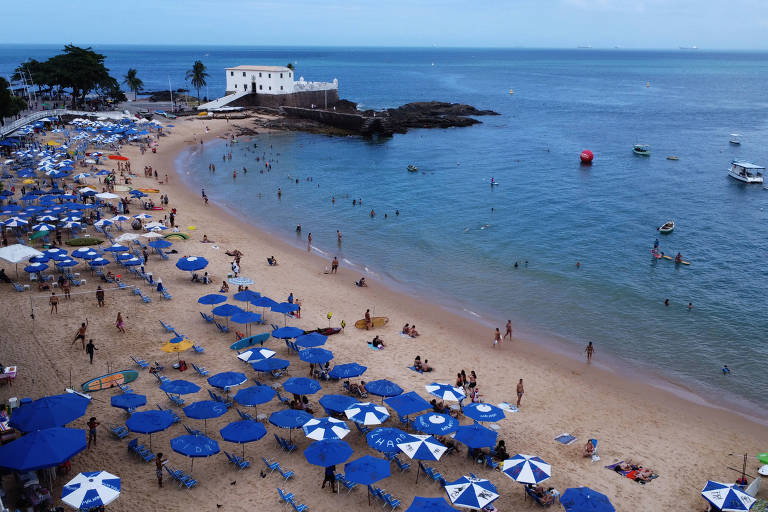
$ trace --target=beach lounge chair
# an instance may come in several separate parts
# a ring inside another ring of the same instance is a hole
[[[294,471],[288,470],[284,470],[277,462],[277,470],[283,478],[287,481],[295,475]]]
[[[484,458],[484,464],[492,469],[498,469],[499,467],[499,463],[495,462],[490,455],[485,455]]]
[[[338,473],[334,476],[337,482],[341,483],[347,491],[348,495],[358,484],[345,479],[344,474]]]
[[[136,438],[129,442],[128,447],[129,450],[135,453],[140,457],[146,462],[149,462],[155,459],[155,454],[142,445],[138,443],[138,439]]]
[[[179,406],[183,406],[185,402],[179,395],[169,394],[170,393],[165,393],[168,398],[176,405]]]
[[[24,291],[24,287],[20,283],[14,282],[12,282],[12,285],[17,292],[22,292]]]
[[[145,294],[141,293],[141,298],[144,303],[151,303],[152,300],[151,299],[148,295],[143,295]]]
[[[162,294],[163,298],[167,300],[171,300],[172,298],[172,297],[168,291],[164,288],[159,292]]]
[[[243,412],[238,408],[236,409],[239,415],[243,420],[256,421],[254,417],[247,413]]]
[[[210,372],[203,367],[195,365],[197,364],[192,363],[193,368],[199,375],[203,376],[207,376]]]
[[[224,450],[224,453],[231,464],[235,465],[239,470],[247,469],[250,465],[250,462],[242,458],[235,455],[230,454]]]
[[[232,407],[233,403],[231,400],[226,400],[222,397],[216,393],[211,390],[208,390],[210,396],[212,400],[217,402],[226,404],[228,408],[229,407]]]
[[[130,357],[135,364],[144,369],[149,367],[149,363],[148,363],[144,360],[135,358],[135,357],[131,355]]]
[[[162,384],[169,381],[171,380],[166,376],[157,371],[152,373],[158,381],[159,384]]]
[[[133,294],[141,296],[142,294],[140,288],[136,287],[134,288],[133,289]]]
[[[128,436],[129,432],[127,428],[123,425],[113,424],[109,424],[109,428],[114,436],[121,440]]]
[[[194,429],[192,429],[186,425],[184,425],[185,430],[191,435],[203,435],[203,433],[198,430]]]
[[[180,470],[175,470],[166,465],[165,468],[169,474],[180,486],[188,489],[196,486],[198,482],[191,477],[192,476],[187,475]]]
[[[284,450],[289,453],[290,453],[297,449],[297,446],[291,441],[281,438],[281,442]]]
[[[198,345],[193,345],[193,351],[196,353],[204,353],[205,351],[205,350],[202,346]]]
[[[370,429],[363,425],[362,427],[359,423],[356,422],[353,422],[356,427],[361,434],[366,435],[370,432]]]
[[[117,385],[120,390],[124,393],[133,393],[134,391],[131,387],[125,384],[122,384],[118,383]]]
[[[384,503],[384,506],[390,506],[392,511],[394,511],[402,503],[397,499],[389,493],[382,492],[381,498]]]
[[[172,417],[173,419],[173,423],[179,423],[181,420],[178,414],[177,414],[173,411],[169,409],[164,409],[158,404],[157,403],[157,407],[159,410],[168,412]]]
[[[277,398],[283,403],[285,404],[289,404],[290,402],[290,400],[288,398],[281,396],[279,390],[275,390]]]
[[[279,464],[277,461],[272,461],[266,458],[267,457],[262,457],[262,459],[266,467],[266,469],[269,469],[271,474],[274,471],[278,468]]]
[[[277,489],[279,496],[279,500],[284,502],[285,504],[289,504],[293,502],[294,495],[292,493],[288,493],[279,488],[277,488]]]
[[[401,472],[404,472],[408,470],[411,466],[411,464],[402,462],[396,455],[394,455],[391,460],[395,462]]]
[[[222,324],[216,321],[214,321],[215,324],[221,333],[230,333],[229,328]]]
[[[295,512],[304,512],[308,510],[308,506],[304,504],[298,504],[294,501],[289,501],[290,505],[291,505]]]
[[[201,315],[206,322],[210,323],[214,323],[215,320],[214,319],[211,315],[206,315],[205,313],[201,312],[200,313]]]
[[[164,323],[161,319],[160,322],[162,326],[165,330],[166,332],[176,334],[177,336],[179,335],[176,331],[175,329],[172,325]]]

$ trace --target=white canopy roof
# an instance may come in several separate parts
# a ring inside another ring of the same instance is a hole
[[[23,261],[27,261],[31,258],[37,256],[42,256],[43,253],[30,247],[20,244],[15,244],[6,247],[0,248],[0,259],[2,259],[15,264]]]

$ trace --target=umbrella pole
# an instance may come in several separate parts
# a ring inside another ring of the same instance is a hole
[[[417,471],[416,484],[418,484],[419,475],[420,471],[420,463],[417,467]]]
[[[149,442],[150,446],[150,452],[152,448],[152,434],[150,433],[149,435],[150,439],[150,444]]]

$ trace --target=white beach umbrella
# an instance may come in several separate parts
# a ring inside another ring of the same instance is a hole
[[[136,240],[140,237],[138,235],[134,233],[124,233],[115,239],[115,241],[120,243],[125,242]]]
[[[121,489],[121,483],[120,478],[105,471],[80,473],[62,488],[62,501],[73,508],[80,510],[89,510],[105,506],[112,502],[119,497]]]
[[[354,403],[349,408],[344,411],[348,418],[357,423],[365,425],[377,425],[382,423],[390,417],[388,410],[383,406],[378,405],[368,402],[363,403]]]
[[[154,231],[150,231],[150,232],[140,235],[145,238],[151,238],[149,239],[158,238],[162,238],[163,235],[160,234]]]
[[[467,397],[462,389],[443,383],[433,383],[425,386],[427,392],[438,397],[442,400],[455,401],[460,401]]]
[[[518,454],[503,462],[502,470],[505,475],[519,483],[530,484],[537,484],[551,477],[551,465],[536,456]]]
[[[103,192],[95,195],[97,198],[105,200],[119,199],[120,197],[121,196],[111,193],[107,192]]]
[[[313,418],[303,425],[303,429],[307,437],[319,441],[333,439],[342,439],[351,431],[345,422],[331,417]]]

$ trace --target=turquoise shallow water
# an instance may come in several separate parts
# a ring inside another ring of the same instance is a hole
[[[521,331],[566,340],[578,355],[587,341],[631,368],[656,372],[718,403],[765,407],[768,382],[764,377],[767,297],[765,264],[768,191],[732,181],[725,173],[732,157],[768,164],[765,87],[768,80],[768,53],[738,53],[547,50],[288,48],[284,49],[104,47],[108,64],[118,74],[134,64],[150,88],[164,88],[169,74],[176,83],[192,59],[200,55],[211,69],[210,96],[221,94],[224,66],[248,63],[281,64],[295,61],[299,74],[311,80],[340,79],[341,96],[378,109],[417,100],[461,101],[500,112],[502,116],[481,118],[484,124],[464,129],[420,130],[378,141],[294,133],[258,137],[234,145],[232,161],[222,162],[224,143],[212,143],[181,156],[179,164],[195,186],[204,186],[211,199],[272,232],[293,241],[297,222],[327,256],[337,255],[421,296],[476,314],[497,326],[510,317]],[[671,218],[678,224],[673,234],[658,237],[667,255],[681,251],[691,267],[651,261],[649,251],[657,234],[655,228]],[[0,73],[33,51],[3,46],[0,50]],[[577,154],[586,147],[596,152],[594,166],[580,167]],[[266,152],[273,166],[270,174],[258,174],[257,152]],[[630,150],[635,142],[652,144],[651,158],[635,157]],[[727,143],[731,132],[743,133],[741,148]],[[250,169],[233,184],[232,168]],[[727,379],[718,373],[724,363],[734,371]],[[343,249],[336,246],[336,228],[344,233]],[[420,166],[418,175],[406,172],[409,162]],[[493,190],[487,183],[492,175],[501,184]],[[219,169],[213,177],[206,169],[211,161]],[[363,198],[363,207],[352,207],[352,198]],[[676,163],[663,157],[678,154]]]

